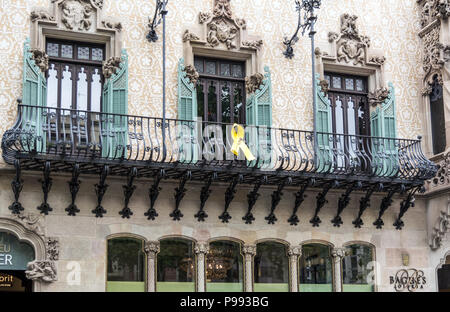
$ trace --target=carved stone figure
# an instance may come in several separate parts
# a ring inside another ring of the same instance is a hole
[[[25,272],[27,279],[35,281],[39,281],[48,283],[57,281],[57,272],[56,265],[54,261],[46,260],[41,261],[35,261],[28,263],[27,268]]]
[[[47,260],[56,261],[60,260],[59,259],[59,240],[56,238],[47,238],[46,241],[46,248]]]
[[[229,50],[237,47],[234,42],[237,35],[237,28],[228,23],[224,20],[220,20],[218,21],[213,21],[209,26],[209,30],[207,38],[207,42],[213,47],[217,46],[221,42],[225,44]]]
[[[120,57],[113,57],[103,63],[103,74],[106,79],[109,79],[111,76],[115,74],[120,67],[121,59]]]
[[[34,22],[38,20],[49,21],[55,21],[55,17],[53,16],[45,9],[38,8],[38,9],[33,10],[31,13],[31,21]]]
[[[31,51],[33,59],[35,62],[36,66],[37,66],[42,70],[40,71],[45,72],[47,69],[48,71],[49,64],[48,66],[49,59],[48,55],[45,52],[38,49],[33,49]]]
[[[388,89],[384,87],[385,88],[380,88],[374,91],[375,92],[370,92],[368,97],[370,105],[375,106],[382,104],[388,97],[389,95],[389,91]]]
[[[341,42],[340,42],[337,54],[337,61],[344,61],[348,63],[352,60],[354,60],[354,65],[360,64],[365,65],[365,46],[363,43],[345,39]]]
[[[66,0],[62,5],[62,23],[70,30],[83,30],[87,31],[91,28],[92,22],[92,17],[94,10],[90,3],[86,3],[81,1],[71,0]]]
[[[231,19],[232,19],[232,12],[231,7],[230,0],[215,0],[215,4],[213,12],[213,15],[216,17],[225,17]]]
[[[193,65],[188,65],[184,67],[186,68],[185,69],[186,75],[190,81],[194,86],[196,85],[200,76],[199,75],[199,74]]]
[[[343,14],[341,17],[341,34],[344,36],[349,36],[347,37],[358,39],[359,37],[359,32],[356,25],[356,21],[358,18],[357,16],[348,14]]]
[[[264,79],[264,75],[260,73],[257,73],[253,75],[245,78],[245,81],[247,94],[251,94],[258,90],[261,85],[262,84]]]
[[[321,86],[321,91],[326,95],[328,94],[329,88],[329,82],[326,80],[322,80],[319,82],[320,88]]]
[[[242,42],[242,45],[248,47],[258,50],[260,49],[263,44],[263,41],[261,40],[255,40],[251,41],[246,41]]]
[[[247,25],[246,20],[244,19],[236,18],[235,21],[238,26],[243,29],[246,29]]]
[[[206,23],[211,17],[212,15],[210,13],[206,13],[200,12],[199,15],[199,20],[200,24]]]
[[[21,224],[27,229],[35,233],[40,236],[43,236],[44,234],[42,222],[42,215],[38,214],[26,213],[28,214],[22,213],[18,215],[14,215]]]
[[[200,38],[196,35],[192,33],[188,30],[186,30],[183,36],[183,42],[185,42],[195,40],[200,40]]]
[[[378,65],[383,65],[385,63],[386,59],[384,56],[374,56],[370,57],[369,61]]]
[[[123,28],[122,24],[119,22],[117,22],[109,20],[104,20],[103,22],[102,20],[102,25],[106,28],[110,29],[114,29],[120,32]]]

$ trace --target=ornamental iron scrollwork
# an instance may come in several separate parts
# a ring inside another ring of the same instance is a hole
[[[275,190],[271,196],[272,197],[270,213],[269,214],[265,219],[268,223],[269,224],[274,225],[278,220],[275,214],[275,210],[280,202],[283,195],[283,191],[286,185],[291,185],[292,183],[292,178],[288,177],[279,182],[279,184],[276,191]]]
[[[194,217],[200,222],[204,222],[207,217],[208,219],[208,215],[204,210],[204,209],[206,202],[209,198],[212,191],[210,188],[212,184],[213,181],[217,179],[217,173],[213,173],[208,175],[205,178],[205,185],[202,187],[200,197],[200,209]]]
[[[158,197],[162,189],[159,186],[159,185],[161,181],[165,176],[165,172],[164,170],[160,170],[156,176],[154,183],[149,190],[150,203],[150,207],[148,211],[144,214],[147,218],[149,220],[155,220],[159,215],[156,210],[155,208],[155,204]]]
[[[336,188],[340,186],[338,181],[331,181],[333,182],[326,183],[323,188],[322,192],[319,193],[316,198],[316,206],[315,213],[313,217],[310,221],[310,222],[313,226],[314,227],[319,227],[321,222],[322,222],[319,216],[320,211],[323,207],[328,201],[326,197],[328,193],[332,188]]]
[[[426,191],[424,186],[422,185],[411,190],[405,200],[401,202],[399,215],[393,225],[397,230],[402,230],[404,226],[404,221],[403,223],[402,219],[404,215],[409,209],[410,208],[415,206],[415,196],[416,192],[423,193]]]
[[[47,215],[53,210],[48,203],[48,195],[51,189],[52,185],[52,178],[50,177],[51,169],[51,162],[47,161],[44,166],[43,174],[43,178],[38,181],[42,184],[42,188],[44,196],[44,200],[42,204],[38,207],[37,208],[41,213],[42,214]]]
[[[219,218],[222,222],[223,223],[229,223],[229,222],[232,218],[230,214],[228,212],[229,207],[235,196],[236,190],[238,183],[242,182],[243,181],[243,177],[242,175],[238,175],[233,178],[233,179],[230,183],[230,184],[225,193],[225,204],[223,213],[219,216]]]
[[[311,187],[315,185],[317,180],[313,179],[308,179],[308,180],[295,195],[295,201],[293,211],[291,216],[288,220],[289,224],[292,226],[297,226],[300,222],[299,218],[297,214],[298,210],[304,201],[307,197],[305,193],[309,187]]]
[[[186,171],[188,172],[184,173],[180,179],[179,185],[175,190],[175,195],[174,193],[175,201],[175,208],[171,214],[170,213],[170,217],[174,220],[172,221],[180,221],[183,216],[184,216],[179,208],[182,200],[184,197],[186,193],[187,189],[185,187],[185,183],[186,185],[188,179],[191,179],[192,175],[191,171]]]
[[[362,183],[358,181],[354,183],[349,186],[344,194],[339,198],[338,203],[338,210],[336,215],[332,221],[331,219],[331,223],[332,223],[334,227],[340,227],[343,223],[341,216],[342,213],[349,204],[350,202],[350,197],[353,192],[354,191],[362,188]]]
[[[136,187],[133,183],[138,174],[138,170],[134,167],[130,169],[130,170],[127,177],[127,184],[123,185],[124,197],[124,207],[119,213],[125,220],[125,218],[129,219],[133,214],[133,213],[129,207],[129,203],[133,194],[136,189]]]
[[[9,206],[9,210],[11,210],[14,215],[19,215],[24,209],[22,205],[19,201],[20,194],[23,188],[23,184],[24,182],[22,178],[21,177],[21,173],[20,160],[15,159],[17,160],[14,161],[14,165],[16,172],[16,173],[15,177],[11,183],[11,185],[14,195],[14,202]]]
[[[100,179],[98,184],[95,184],[95,189],[97,197],[97,204],[96,208],[91,213],[95,214],[96,218],[103,218],[103,215],[107,213],[107,211],[103,208],[102,203],[103,198],[109,186],[109,185],[106,184],[106,179],[110,171],[109,166],[105,165],[102,170],[101,174],[100,175]]]
[[[265,177],[260,178],[256,184],[254,186],[253,190],[248,194],[247,195],[247,199],[248,207],[246,215],[241,219],[246,222],[244,223],[246,224],[252,224],[255,219],[253,214],[252,211],[260,195],[258,192],[260,188],[263,184],[267,183],[267,176],[263,176]]]
[[[77,195],[79,191],[81,182],[79,179],[80,172],[80,168],[79,164],[75,164],[73,169],[71,181],[68,182],[71,195],[71,204],[64,210],[67,212],[69,216],[76,216],[76,214],[80,212],[80,211],[75,203]]]
[[[403,194],[406,190],[404,185],[401,185],[397,187],[392,187],[389,191],[387,196],[383,198],[381,203],[380,208],[379,214],[377,220],[372,224],[375,225],[377,229],[382,229],[383,225],[384,227],[384,221],[383,223],[382,217],[386,210],[392,205],[393,201],[393,197],[395,193],[399,192]]]
[[[384,189],[384,185],[380,183],[376,183],[376,184],[369,188],[366,193],[365,197],[361,198],[360,201],[360,206],[358,214],[355,220],[352,222],[356,229],[357,228],[361,228],[364,223],[362,219],[362,216],[366,209],[370,207],[370,199],[374,192],[378,192],[383,190]]]

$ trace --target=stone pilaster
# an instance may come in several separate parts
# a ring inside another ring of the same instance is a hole
[[[245,263],[245,292],[253,292],[253,263],[254,257],[256,254],[256,245],[246,245],[243,247],[243,251]]]
[[[301,258],[302,250],[301,246],[293,246],[295,247],[290,247],[288,252],[290,264],[290,291],[293,292],[297,292],[299,291],[298,286],[298,261],[300,256]]]
[[[345,248],[334,248],[331,253],[332,259],[333,257],[334,273],[333,288],[334,292],[342,292],[342,260],[345,256]]]
[[[147,286],[148,284],[147,291],[150,292],[156,292],[156,257],[160,250],[160,242],[158,241],[149,241],[151,242],[146,242],[146,244],[144,250],[146,252],[147,256]]]
[[[209,244],[206,242],[200,242],[198,243],[197,243],[194,250],[196,254],[197,258],[197,292],[205,292],[206,280],[206,272],[205,267],[206,259],[206,255],[209,251]]]

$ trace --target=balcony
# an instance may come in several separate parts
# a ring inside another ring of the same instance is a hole
[[[274,185],[278,187],[274,194],[282,195],[281,190],[288,185],[300,187],[300,193],[311,187],[320,189],[315,218],[312,223],[315,227],[320,223],[319,212],[324,204],[327,192],[331,189],[343,189],[348,196],[353,190],[360,189],[368,190],[366,199],[370,200],[371,193],[384,192],[391,198],[395,192],[412,194],[421,190],[425,181],[435,177],[437,167],[422,154],[420,140],[383,138],[326,133],[316,133],[310,131],[252,126],[245,126],[244,141],[256,160],[247,161],[241,151],[237,157],[230,151],[234,141],[232,135],[233,125],[208,122],[167,119],[164,129],[162,119],[158,118],[31,106],[19,104],[17,120],[13,128],[5,132],[2,141],[3,157],[8,164],[15,165],[17,170],[44,170],[44,176],[52,171],[92,174],[100,174],[101,178],[110,175],[127,176],[132,185],[134,177],[153,177],[158,184],[161,179],[175,179],[180,181],[180,190],[184,189],[185,183],[190,180],[203,181],[208,191],[212,182],[224,182],[230,185],[222,221],[227,222],[231,218],[227,211],[237,184],[255,185],[254,196],[261,185]],[[274,211],[280,200],[273,196],[271,214],[266,218],[272,225],[276,220]],[[174,220],[179,220],[179,203],[184,195],[180,193],[176,201]],[[247,221],[251,218],[250,192],[249,197],[249,211]],[[290,224],[296,224],[295,212]],[[336,224],[342,224],[337,215]],[[353,223],[360,226],[361,220]]]

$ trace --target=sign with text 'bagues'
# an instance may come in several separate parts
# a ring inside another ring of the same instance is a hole
[[[18,238],[13,235],[9,233],[4,232],[0,232],[0,270],[26,270],[29,262],[33,261],[35,257],[33,247],[25,242],[20,242]]]

